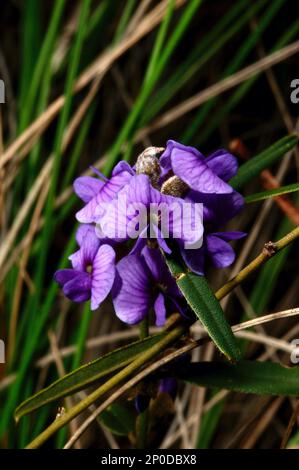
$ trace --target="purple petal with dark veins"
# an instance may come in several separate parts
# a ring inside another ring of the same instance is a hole
[[[116,280],[112,290],[113,302],[116,314],[119,319],[129,324],[135,324],[141,321],[148,313],[152,300],[152,295],[149,283],[149,274],[148,269],[142,258],[137,255],[128,255],[117,264]]]
[[[220,178],[225,181],[229,181],[236,174],[238,170],[238,163],[236,157],[231,154],[225,149],[220,149],[215,152],[206,158],[205,161],[208,165],[211,170]]]
[[[76,179],[75,180],[73,184],[74,191],[80,199],[81,199],[86,203],[87,203],[99,193],[102,188],[104,184],[104,182],[96,178],[88,176],[84,176]]]
[[[94,310],[98,308],[102,301],[106,298],[110,291],[114,282],[115,276],[115,253],[113,249],[110,245],[102,245],[95,256],[93,263],[91,278],[91,309]]]

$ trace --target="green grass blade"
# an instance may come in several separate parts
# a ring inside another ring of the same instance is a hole
[[[131,362],[142,353],[154,345],[167,334],[163,333],[140,340],[118,349],[99,358],[79,368],[53,383],[47,388],[42,390],[32,397],[27,400],[18,407],[15,412],[15,418],[17,421],[23,416],[37,409],[46,404],[74,393],[87,387],[111,373],[122,368]]]
[[[253,194],[245,197],[245,202],[247,203],[251,203],[256,202],[275,197],[286,194],[289,194],[295,192],[299,190],[299,183],[295,183],[293,184],[292,184],[273,189]]]
[[[261,171],[270,166],[283,156],[289,151],[297,144],[299,139],[297,135],[290,135],[281,139],[274,144],[245,163],[239,168],[237,175],[230,180],[230,184],[237,190],[241,188],[242,186],[260,173]]]
[[[242,360],[236,364],[230,364],[226,362],[209,362],[193,363],[185,366],[180,370],[175,372],[175,376],[183,380],[200,386],[223,389],[239,392],[266,395],[299,396],[299,375],[297,367],[289,368],[283,366],[277,363]]]

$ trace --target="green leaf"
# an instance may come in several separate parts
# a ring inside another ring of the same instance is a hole
[[[111,432],[117,435],[127,436],[130,432],[131,433],[135,431],[135,420],[136,418],[133,412],[132,408],[123,404],[114,403],[101,413],[100,420],[104,426],[108,428]]]
[[[239,189],[247,182],[257,175],[264,169],[270,166],[281,157],[286,153],[292,149],[298,142],[298,136],[294,134],[295,135],[290,135],[283,138],[256,156],[252,158],[241,166],[236,176],[235,176],[230,180],[230,184],[237,190]]]
[[[194,273],[186,272],[180,264],[172,259],[167,258],[167,263],[170,270],[176,280],[178,286],[190,306],[196,315],[207,330],[210,336],[222,353],[226,355],[229,360],[238,361],[241,354],[235,337],[226,319],[223,311],[205,277],[196,275]]]
[[[294,192],[299,191],[299,183],[296,183],[292,184],[277,188],[257,193],[245,197],[245,202],[248,203],[256,202],[273,197],[277,197],[277,196]]]
[[[192,363],[179,370],[174,371],[176,377],[200,386],[224,389],[239,392],[267,395],[299,396],[299,368],[296,366],[289,368],[283,366],[277,363],[242,360],[235,364],[230,364],[226,362],[206,362]]]
[[[17,421],[23,416],[37,409],[46,404],[72,394],[89,386],[95,382],[113,372],[122,368],[134,360],[137,356],[157,343],[166,333],[150,336],[143,340],[137,341],[126,346],[113,351],[91,362],[84,365],[56,381],[46,388],[42,390],[19,405],[15,412],[15,418]]]

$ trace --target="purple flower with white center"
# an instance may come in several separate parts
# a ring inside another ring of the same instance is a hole
[[[72,269],[63,269],[56,272],[54,278],[62,288],[66,297],[76,302],[83,302],[91,299],[91,309],[94,310],[98,308],[101,303],[108,295],[112,287],[115,276],[115,253],[112,247],[107,244],[102,244],[95,233],[95,228],[90,225],[81,225],[77,232],[76,239],[80,249],[69,257],[72,264]]]
[[[181,144],[173,140],[169,140],[165,150],[160,159],[160,164],[163,169],[163,177],[171,172],[178,177],[189,186],[189,188],[204,194],[228,194],[233,192],[233,188],[226,182],[236,174],[238,167],[236,158],[225,150],[218,150],[206,158],[195,148]]]
[[[191,245],[200,243],[203,233],[203,228],[201,220],[201,207],[189,200],[191,223],[185,224],[183,219],[184,207],[185,202],[182,198],[166,195],[161,193],[156,189],[152,187],[149,177],[143,174],[133,176],[130,181],[117,195],[109,204],[102,203],[97,206],[97,212],[102,215],[97,219],[101,227],[101,231],[108,237],[117,238],[121,232],[123,240],[141,236],[141,246],[144,246],[144,241],[148,233],[151,232],[151,237],[157,239],[159,245],[167,254],[171,253],[171,249],[166,243],[163,232],[163,226],[160,225],[161,220],[158,214],[160,207],[163,217],[163,212],[167,212],[167,234],[172,238],[179,238],[182,243]],[[152,217],[148,218],[149,212],[155,206],[158,212]],[[138,247],[140,239],[136,242]]]
[[[101,175],[103,180],[92,177],[80,177],[74,181],[74,191],[86,204],[84,208],[77,212],[76,217],[79,222],[84,223],[89,223],[96,222],[97,216],[97,206],[101,203],[106,203],[114,199],[119,191],[128,183],[134,174],[134,171],[128,163],[124,161],[120,161],[115,167],[109,180],[103,175]]]
[[[177,307],[177,303],[180,299],[181,295],[175,282],[171,275],[159,250],[145,246],[142,250],[140,255],[134,254],[129,254],[117,263],[115,283],[112,290],[112,294],[115,311],[119,319],[129,324],[136,324],[145,318],[148,314],[150,309],[153,308],[156,316],[156,326],[164,326],[166,315],[165,299],[173,303]]]

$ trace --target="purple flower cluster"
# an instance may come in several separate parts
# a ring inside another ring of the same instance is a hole
[[[80,177],[74,181],[74,191],[86,205],[75,215],[80,224],[76,237],[79,249],[69,257],[73,268],[56,271],[54,278],[62,288],[65,296],[76,302],[82,302],[91,299],[91,309],[95,311],[111,291],[116,314],[121,320],[129,324],[137,323],[146,317],[151,309],[155,312],[156,325],[164,325],[168,306],[183,313],[182,296],[168,270],[161,251],[170,254],[173,249],[178,250],[189,269],[198,274],[203,275],[206,262],[210,259],[216,268],[228,267],[235,259],[234,251],[228,242],[245,236],[243,232],[223,232],[218,229],[243,209],[244,203],[242,196],[231,188],[228,182],[236,173],[238,168],[236,158],[225,150],[219,150],[206,158],[196,149],[170,140],[165,149],[150,147],[139,156],[134,168],[123,160],[114,167],[110,180],[94,169],[98,177]],[[154,218],[149,216],[149,208],[152,203],[163,204],[169,207],[175,203],[180,207],[187,203],[191,206],[191,226],[199,203],[203,204],[203,226],[195,232],[191,229],[183,231],[180,237],[175,237],[174,232],[180,222],[174,214],[169,217],[168,226],[169,237],[165,237],[159,217]],[[130,224],[134,224],[134,214],[127,212],[128,205],[133,205],[137,214],[140,203],[145,208],[146,220],[133,244],[127,235]],[[121,237],[109,235],[115,223],[115,210],[118,205],[118,226],[125,235]],[[188,249],[188,244],[196,244],[200,239],[202,242],[197,249]],[[127,253],[116,263],[116,252],[123,252]]]

